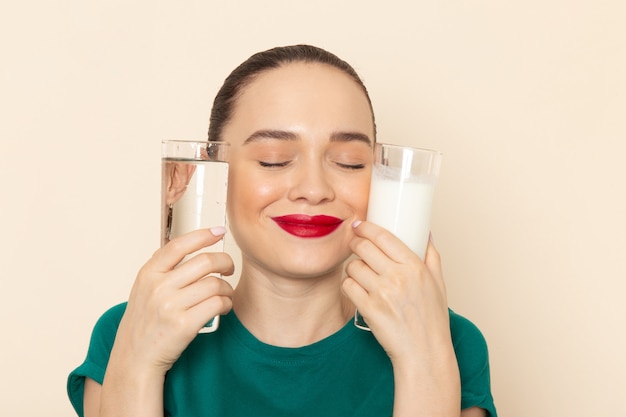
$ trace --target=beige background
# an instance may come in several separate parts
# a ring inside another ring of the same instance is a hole
[[[0,199],[0,335],[0,407],[6,416],[73,416],[65,391],[66,374],[83,360],[93,322],[106,308],[125,299],[137,270],[157,246],[159,221],[159,142],[163,138],[204,139],[211,100],[226,73],[253,52],[277,45],[305,42],[328,48],[351,62],[365,79],[376,108],[381,141],[440,149],[445,153],[432,230],[444,260],[451,306],[477,323],[489,341],[494,393],[501,416],[622,416],[626,371],[626,256],[625,152],[626,148],[626,8],[622,0],[378,1],[351,0],[279,1],[40,1],[15,2],[0,9],[1,66]]]

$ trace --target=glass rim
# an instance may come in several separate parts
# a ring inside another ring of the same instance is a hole
[[[161,140],[161,158],[166,159],[181,159],[197,161],[205,161],[228,162],[231,149],[230,143],[223,141],[211,141],[205,140],[201,141],[193,140]]]
[[[404,145],[391,144],[391,143],[376,142],[374,145],[375,147],[378,146],[395,149],[400,150],[405,149],[415,151],[428,153],[435,154],[439,156],[443,156],[443,152],[438,150],[426,148],[421,148],[412,146]]]
[[[230,143],[226,141],[218,141],[200,140],[196,140],[174,139],[164,139],[160,142],[163,144],[170,143],[192,144],[207,144],[207,145],[211,144],[226,145],[230,146]]]

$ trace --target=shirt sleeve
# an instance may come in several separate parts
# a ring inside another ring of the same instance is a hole
[[[490,417],[498,417],[491,391],[489,359],[487,343],[481,331],[472,322],[450,310],[450,324],[453,343],[460,371],[462,396],[461,401],[461,408],[479,407],[485,409]]]
[[[85,380],[86,376],[101,384],[103,383],[105,372],[116,335],[119,324],[126,308],[126,303],[122,303],[106,311],[95,324],[91,337],[86,359],[83,363],[70,373],[67,382],[67,390],[70,401],[79,417],[83,417],[83,401]]]

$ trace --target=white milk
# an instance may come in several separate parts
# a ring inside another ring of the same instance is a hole
[[[367,220],[372,222],[389,230],[400,239],[421,258],[424,260],[430,228],[430,218],[435,185],[432,181],[419,182],[420,180],[408,180],[412,182],[402,182],[398,180],[382,178],[375,174],[372,178],[370,191]]]

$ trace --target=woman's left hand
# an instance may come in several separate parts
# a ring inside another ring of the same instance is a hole
[[[394,417],[407,416],[458,416],[460,412],[460,377],[451,337],[446,292],[438,253],[430,241],[424,262],[396,237],[388,231],[370,222],[353,223],[355,236],[350,245],[353,252],[360,258],[350,262],[346,269],[347,276],[343,282],[343,290],[355,305],[390,358],[394,372]]]
[[[432,361],[442,354],[447,358],[452,348],[449,324],[449,317],[446,292],[439,255],[431,242],[429,242],[424,262],[402,242],[389,231],[370,222],[364,221],[354,225],[355,236],[350,245],[353,253],[360,258],[350,261],[346,268],[347,275],[343,283],[343,290],[352,301],[368,325],[395,365],[412,363],[419,357],[426,361]]]

